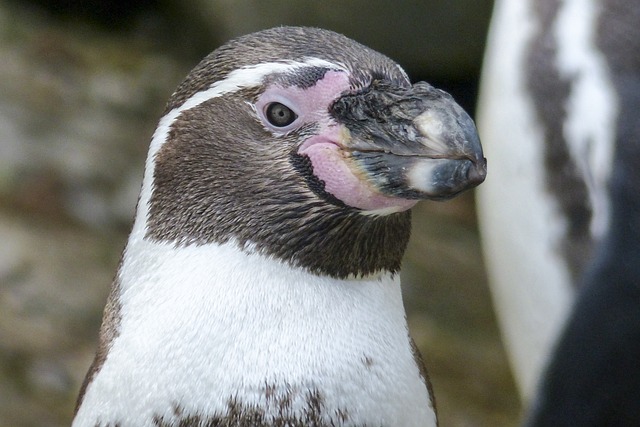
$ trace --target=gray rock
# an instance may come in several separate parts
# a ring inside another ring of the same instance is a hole
[[[0,196],[18,206],[60,215],[98,229],[130,222],[137,192],[130,189],[140,186],[142,175],[140,168],[153,129],[168,96],[187,70],[175,60],[161,53],[141,51],[121,40],[101,36],[97,33],[84,30],[86,34],[68,32],[37,15],[5,6],[0,15],[9,25],[0,25],[0,113]]]

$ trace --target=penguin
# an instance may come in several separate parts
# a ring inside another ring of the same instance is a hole
[[[527,413],[524,423],[528,426],[640,426],[640,374],[636,366],[640,356],[640,201],[640,124],[637,113],[640,109],[640,3],[626,0],[541,0],[517,1],[503,0],[496,2],[485,55],[478,113],[479,130],[492,163],[492,174],[477,194],[480,227],[495,305],[515,375]]]
[[[423,199],[444,200],[483,182],[487,165],[474,123],[450,95],[421,81],[412,85],[403,69],[390,59],[340,34],[316,28],[279,27],[243,36],[224,44],[200,62],[172,95],[151,141],[135,219],[105,308],[97,353],[80,390],[73,426],[437,426],[434,395],[417,348],[409,336],[400,289],[399,271],[410,232],[410,208]]]

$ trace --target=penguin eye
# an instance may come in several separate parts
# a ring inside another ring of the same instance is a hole
[[[278,102],[274,102],[269,104],[268,104],[265,110],[265,115],[270,124],[276,127],[285,127],[289,125],[295,121],[298,117],[290,108],[283,104]]]

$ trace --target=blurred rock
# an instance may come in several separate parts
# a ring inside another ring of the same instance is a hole
[[[62,425],[68,422],[72,409],[73,397],[89,363],[103,306],[118,257],[117,246],[123,245],[123,236],[104,236],[74,227],[65,226],[55,221],[41,221],[30,217],[12,216],[0,211],[0,235],[3,243],[0,247],[0,367],[0,389],[0,425],[24,425],[39,426],[46,419],[50,425]],[[1,398],[8,389],[12,399]],[[74,363],[79,356],[83,359],[81,364]],[[30,407],[35,411],[24,411]]]
[[[64,217],[98,228],[120,224],[129,224],[142,176],[141,161],[144,157],[149,139],[169,94],[187,71],[187,67],[160,53],[144,51],[136,47],[135,40],[103,36],[79,26],[68,32],[65,26],[57,26],[36,13],[0,4],[0,88],[0,197],[15,207]]]

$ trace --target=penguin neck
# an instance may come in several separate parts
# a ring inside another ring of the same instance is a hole
[[[291,156],[291,148],[296,146],[299,135],[283,136],[276,147],[258,148],[249,142],[230,141],[224,144],[221,137],[211,129],[207,108],[218,102],[220,108],[232,101],[215,98],[191,110],[171,112],[162,118],[150,145],[134,232],[156,242],[171,242],[182,247],[234,241],[243,249],[253,250],[316,274],[341,278],[352,276],[365,277],[381,271],[399,272],[402,258],[410,235],[411,220],[409,211],[378,215],[366,215],[360,210],[317,194],[307,181],[310,171],[301,171],[300,156]]]
[[[188,212],[178,216],[160,187],[155,190],[150,205],[145,237],[156,242],[172,242],[179,246],[202,245],[235,241],[241,249],[273,257],[294,267],[300,267],[318,275],[340,278],[354,277],[366,277],[381,271],[399,272],[403,255],[410,236],[411,220],[410,211],[381,215],[365,215],[351,207],[334,205],[324,200],[313,197],[302,182],[280,190],[289,196],[252,194],[243,196],[216,187],[219,183],[202,183],[208,190],[212,200],[199,200],[188,206],[182,205],[177,209]],[[288,203],[282,203],[288,197],[299,200]]]
[[[132,237],[126,249],[118,276],[119,329],[103,365],[89,387],[76,419],[84,419],[83,408],[102,409],[101,419],[140,425],[156,418],[172,425],[186,414],[208,420],[227,420],[231,413],[259,413],[265,427],[275,420],[306,424],[311,409],[318,421],[315,425],[343,424],[348,415],[349,425],[391,425],[402,419],[407,426],[432,417],[429,396],[411,350],[398,278],[388,273],[357,279],[340,279],[319,276],[262,255],[241,250],[234,243],[181,247]],[[101,395],[113,396],[115,389],[122,399],[99,404]],[[371,395],[379,392],[395,398],[379,398]]]

